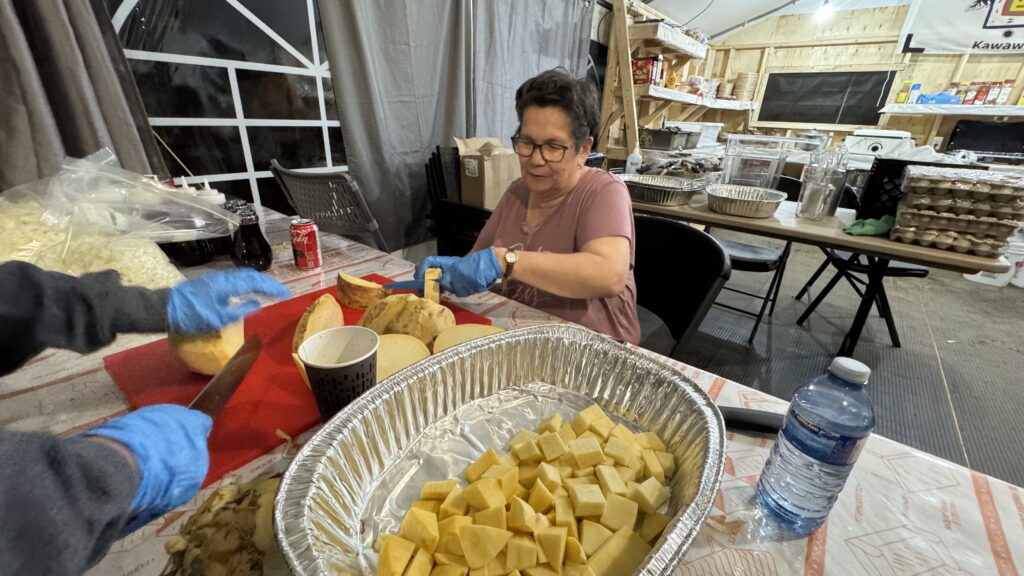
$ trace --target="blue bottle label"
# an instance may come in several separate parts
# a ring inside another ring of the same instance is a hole
[[[809,456],[826,464],[840,466],[852,465],[858,457],[867,439],[867,436],[854,437],[837,434],[818,426],[791,409],[788,414],[782,432],[792,444]]]

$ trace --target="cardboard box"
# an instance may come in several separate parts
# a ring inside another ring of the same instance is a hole
[[[461,169],[460,174],[462,204],[492,210],[496,207],[501,197],[512,182],[521,176],[519,158],[512,148],[505,146],[496,138],[476,138],[460,139],[456,138],[455,142],[460,154]]]

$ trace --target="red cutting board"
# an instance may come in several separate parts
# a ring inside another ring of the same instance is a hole
[[[210,454],[210,468],[204,484],[208,485],[281,444],[283,440],[275,433],[279,429],[290,436],[299,435],[321,421],[313,395],[298,373],[291,355],[291,346],[296,324],[308,306],[321,295],[335,292],[335,288],[327,288],[269,306],[245,319],[245,335],[259,334],[263,341],[263,351],[234,395],[216,419],[208,443]],[[191,372],[186,365],[171,353],[166,338],[104,357],[105,367],[130,404],[136,407],[168,403],[188,405],[209,381],[210,377]],[[491,324],[490,319],[446,303],[452,311],[458,324],[472,323]],[[342,307],[346,325],[356,325],[365,311]],[[390,279],[377,275],[369,275],[364,278],[381,284],[391,283]]]

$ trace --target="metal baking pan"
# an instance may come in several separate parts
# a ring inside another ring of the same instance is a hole
[[[515,330],[480,339],[439,353],[386,379],[336,415],[303,447],[284,475],[275,501],[274,532],[293,574],[304,575],[373,573],[376,561],[373,543],[379,534],[393,531],[425,480],[461,476],[462,469],[487,447],[503,448],[518,426],[535,425],[554,409],[567,416],[596,400],[614,420],[659,433],[677,460],[677,471],[669,484],[671,496],[666,509],[674,518],[637,574],[669,574],[679,564],[707,516],[721,479],[726,451],[723,418],[706,393],[676,369],[587,329],[570,325],[548,325]]]
[[[675,176],[627,174],[622,176],[633,201],[648,204],[666,206],[676,206],[688,204],[696,192],[704,189],[706,182],[703,177],[696,177],[688,178]]]

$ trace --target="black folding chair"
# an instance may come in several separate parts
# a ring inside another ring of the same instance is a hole
[[[355,182],[347,172],[309,173],[284,168],[274,158],[271,162],[271,170],[287,197],[299,216],[313,219],[321,230],[348,237],[368,238],[382,251],[389,252],[386,242],[379,229],[378,223],[369,209]]]
[[[768,317],[772,317],[781,286],[788,258],[791,252],[792,243],[787,241],[784,247],[780,249],[730,240],[717,239],[729,255],[732,269],[745,272],[774,273],[767,290],[763,295],[727,286],[723,290],[745,295],[762,301],[757,313],[739,307],[717,302],[717,306],[739,313],[754,317],[755,321],[748,338],[748,343],[752,343],[766,312]],[[787,194],[787,199],[794,201],[800,196],[801,180],[781,175],[776,189]]]
[[[634,273],[642,332],[640,346],[673,357],[697,330],[731,273],[729,257],[716,239],[703,231],[676,220],[644,215],[635,215],[636,244]],[[678,274],[666,275],[664,268],[664,255],[667,245],[685,255],[683,270]],[[671,338],[664,337],[662,326],[668,329]]]

